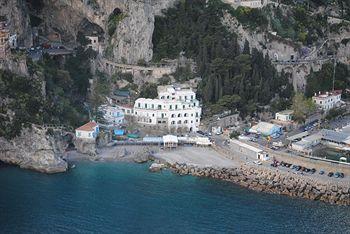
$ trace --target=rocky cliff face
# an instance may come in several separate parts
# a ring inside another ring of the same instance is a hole
[[[105,47],[109,47],[112,51],[112,59],[117,62],[126,62],[131,64],[135,64],[141,59],[148,61],[152,60],[153,51],[152,38],[154,27],[154,18],[156,14],[161,14],[161,10],[171,6],[176,0],[148,0],[144,1],[134,0],[96,0],[94,5],[88,4],[88,1],[70,0],[48,0],[41,14],[41,18],[45,19],[45,28],[57,29],[63,34],[63,38],[69,40],[75,39],[83,20],[86,19],[92,23],[97,25],[103,29],[105,33]],[[107,32],[108,30],[108,18],[115,9],[120,10],[125,17],[118,23],[115,33],[110,38]]]
[[[10,34],[17,34],[18,40],[18,45],[23,46],[30,47],[32,44],[32,35],[30,25],[30,21],[28,11],[26,4],[24,0],[6,0],[0,2],[0,16],[5,16],[9,24]]]
[[[49,173],[55,173],[67,171],[67,163],[61,158],[64,147],[63,141],[60,141],[57,136],[49,135],[45,129],[34,127],[30,129],[23,130],[21,135],[10,141],[0,137],[0,161],[11,164],[17,165],[22,168],[35,170],[40,172]]]

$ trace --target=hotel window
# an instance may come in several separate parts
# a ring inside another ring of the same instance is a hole
[[[184,110],[186,108],[184,104],[183,107]]]
[[[147,104],[145,104],[145,108],[147,109]]]
[[[172,109],[172,105],[170,105],[170,109]]]
[[[152,109],[154,109],[154,104],[152,104]]]
[[[178,117],[181,117],[181,114],[178,114]]]
[[[191,101],[193,99],[193,95],[191,95]]]
[[[158,104],[158,109],[161,110],[162,109],[160,104],[159,106]]]
[[[141,103],[138,103],[138,107],[140,108],[141,107]]]
[[[178,105],[175,105],[175,109],[178,109]]]

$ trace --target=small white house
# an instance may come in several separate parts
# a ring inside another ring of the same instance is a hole
[[[97,123],[93,121],[91,121],[87,123],[76,129],[76,137],[82,139],[95,139],[98,135],[99,131],[99,127]]]
[[[9,36],[9,42],[10,48],[16,48],[18,46],[17,43],[17,34],[13,34]]]
[[[98,36],[86,36],[86,39],[90,40],[90,44],[89,44],[86,46],[92,49],[97,52],[99,52],[100,46]]]
[[[278,112],[276,113],[275,118],[275,119],[280,121],[287,122],[292,121],[293,114],[293,110],[283,110],[285,111]]]

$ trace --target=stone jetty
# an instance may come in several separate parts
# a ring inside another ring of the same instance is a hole
[[[269,170],[265,168],[254,167],[253,165],[242,165],[236,168],[225,168],[203,167],[192,165],[177,163],[169,164],[169,168],[180,175],[191,175],[201,177],[206,177],[228,181],[256,191],[278,194],[304,198],[312,200],[318,200],[333,204],[344,205],[350,205],[350,185],[346,184],[334,184],[325,182],[321,182],[308,177],[278,170]]]

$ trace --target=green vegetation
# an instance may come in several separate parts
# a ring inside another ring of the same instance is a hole
[[[158,80],[158,84],[161,85],[170,85],[171,83],[171,77],[170,79],[169,75],[164,75]]]
[[[109,36],[115,35],[114,34],[119,23],[121,21],[126,17],[126,14],[122,13],[123,12],[119,9],[117,8],[109,15],[108,20],[108,32]]]
[[[272,29],[277,32],[278,35],[285,38],[289,38],[293,40],[299,41],[306,45],[312,44],[318,40],[318,38],[325,38],[325,32],[328,28],[327,17],[323,14],[318,14],[312,15],[308,12],[304,6],[300,5],[294,8],[288,9],[281,7],[275,8],[269,7],[271,8],[266,9],[268,15],[270,15],[270,20]]]
[[[311,98],[305,98],[305,96],[301,93],[296,93],[292,101],[292,110],[294,111],[293,116],[294,120],[300,123],[304,123],[307,117],[316,111],[316,106],[314,102],[313,102]]]
[[[241,134],[237,131],[234,131],[230,133],[230,139],[238,139],[238,136]]]
[[[157,84],[151,83],[146,82],[146,83],[141,86],[139,97],[144,98],[149,98],[153,99],[157,97],[158,96],[157,91]]]
[[[135,82],[133,81],[133,77],[132,73],[126,72],[128,73],[116,72],[117,73],[113,74],[111,78],[114,83],[118,81],[119,80],[124,80],[130,83],[131,83]]]
[[[194,78],[193,73],[192,73],[190,64],[186,64],[186,66],[178,66],[176,69],[176,70],[173,75],[176,81],[181,82],[187,81]]]
[[[100,105],[106,102],[106,97],[110,95],[111,91],[111,79],[104,73],[97,71],[96,74],[90,100],[93,114],[96,114]]]
[[[0,70],[0,94],[1,98],[0,105],[0,136],[10,139],[20,134],[22,127],[29,127],[31,123],[41,124],[43,121],[43,111],[44,99],[41,93],[42,80],[38,79],[19,76],[5,71]]]
[[[81,46],[86,46],[91,43],[91,42],[92,41],[85,37],[85,36],[80,30],[77,34],[77,42],[79,42]]]
[[[251,114],[257,110],[257,105],[268,105],[273,98],[289,99],[292,94],[292,88],[288,81],[287,77],[283,75],[279,76],[271,63],[269,57],[265,57],[254,48],[250,55],[249,50],[245,49],[243,54],[240,50],[236,35],[228,32],[221,22],[221,18],[223,14],[221,1],[215,0],[211,0],[207,4],[205,0],[194,1],[186,0],[177,4],[176,7],[164,12],[166,17],[156,17],[155,30],[153,35],[154,53],[154,57],[157,61],[163,58],[177,58],[180,52],[184,52],[184,55],[189,58],[193,58],[197,64],[198,75],[203,79],[198,91],[200,96],[206,105],[213,113],[225,109],[238,108],[242,115]],[[233,102],[230,104],[227,103],[228,100]]]
[[[87,114],[83,104],[86,100],[87,92],[89,81],[92,77],[89,71],[89,59],[97,55],[91,50],[86,50],[79,48],[76,55],[68,58],[65,63],[58,57],[54,57],[44,56],[42,61],[35,63],[30,60],[27,61],[30,77],[22,77],[4,71],[0,71],[0,96],[7,102],[0,102],[0,135],[10,139],[19,135],[23,127],[29,127],[31,123],[40,124],[62,124],[67,126],[76,127],[87,120]]]
[[[339,116],[340,116],[346,113],[346,109],[334,108],[332,109],[330,109],[325,118],[328,120],[332,120]]]
[[[99,10],[100,8],[100,7],[97,1],[95,0],[88,0],[88,3],[87,4],[94,10]]]
[[[320,91],[322,92],[331,91],[333,87],[333,81],[334,67],[333,63],[328,63],[323,65],[321,70],[317,72],[313,72],[307,77],[306,94],[307,98],[312,96]],[[346,89],[350,87],[350,73],[349,69],[347,65],[341,63],[337,63],[336,68],[334,85],[335,89],[342,89],[344,94]]]

